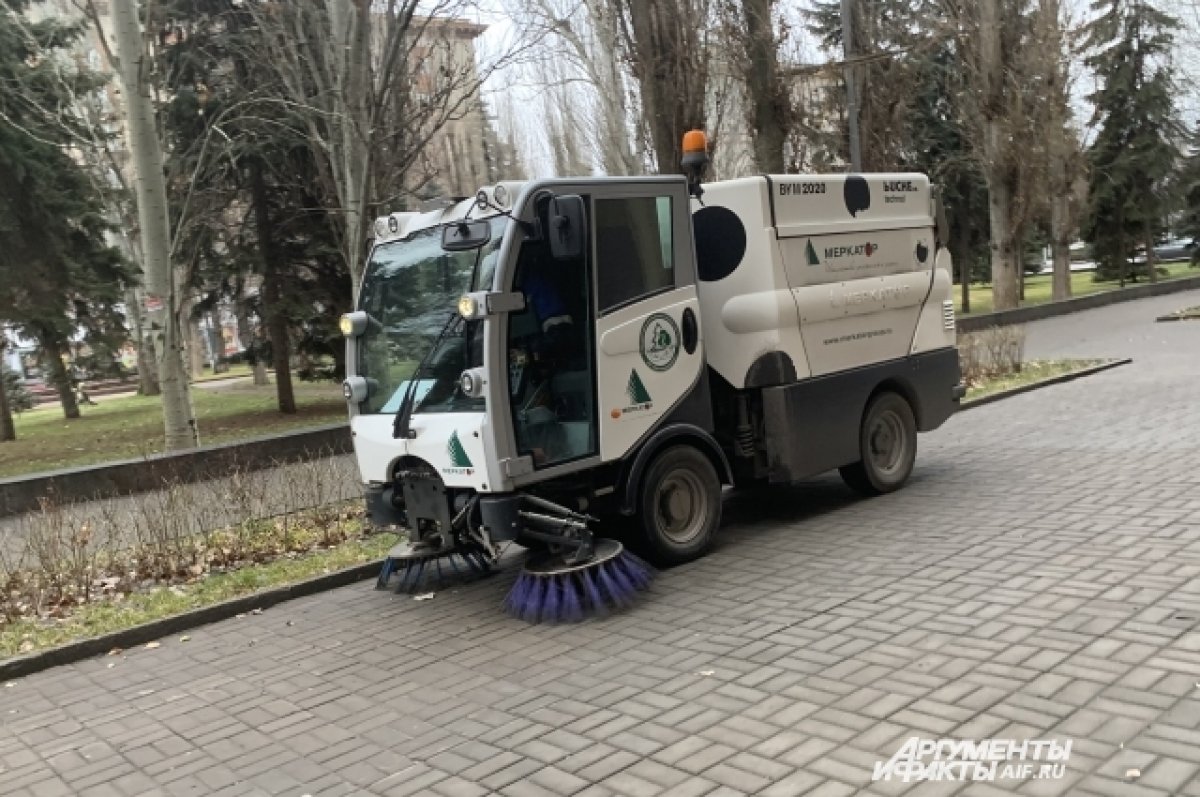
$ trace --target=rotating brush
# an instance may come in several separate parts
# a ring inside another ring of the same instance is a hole
[[[566,564],[561,558],[545,552],[531,554],[504,602],[504,608],[510,615],[531,623],[575,623],[591,616],[603,616],[632,605],[638,593],[649,587],[655,572],[647,563],[625,549],[619,541],[601,538],[596,540],[594,556],[587,562],[574,565]]]
[[[462,583],[475,577],[481,577],[492,573],[492,562],[482,549],[475,547],[458,547],[442,551],[425,549],[402,542],[389,551],[377,580],[377,589],[386,589],[392,576],[399,576],[394,592],[410,594],[444,588],[455,583]]]

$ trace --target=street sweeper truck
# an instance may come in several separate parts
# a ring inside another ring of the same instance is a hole
[[[914,468],[918,433],[938,428],[955,410],[963,392],[957,353],[951,262],[933,188],[919,173],[772,175],[705,183],[707,142],[695,131],[685,136],[685,174],[679,176],[566,178],[500,183],[427,212],[396,212],[378,219],[355,309],[340,320],[347,342],[346,396],[354,445],[372,523],[407,530],[407,540],[391,551],[380,577],[381,587],[397,576],[400,589],[419,589],[430,577],[490,571],[509,542],[529,550],[507,601],[509,611],[528,620],[573,619],[627,603],[658,567],[691,561],[708,551],[721,519],[723,485],[790,484],[836,468],[851,488],[872,496],[901,488]]]

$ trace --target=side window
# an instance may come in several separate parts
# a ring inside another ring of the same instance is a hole
[[[671,197],[639,197],[622,199],[598,199],[595,203],[595,234],[597,258],[598,309],[603,313],[641,297],[675,287],[672,229]]]

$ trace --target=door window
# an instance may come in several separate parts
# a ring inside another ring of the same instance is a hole
[[[524,241],[519,252],[513,289],[525,294],[525,310],[509,316],[507,344],[509,387],[518,452],[532,457],[535,467],[548,467],[597,453],[592,346],[593,331],[588,260],[585,256],[572,261],[553,260],[546,241]]]
[[[675,287],[675,277],[671,217],[671,197],[633,197],[620,199],[598,199],[595,204],[595,233],[597,260],[599,264],[598,281],[598,305],[601,315],[631,302]]]

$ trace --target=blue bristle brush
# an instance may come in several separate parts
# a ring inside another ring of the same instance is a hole
[[[627,608],[633,604],[638,593],[648,589],[654,574],[650,566],[629,552],[617,541],[597,538],[593,557],[586,563],[571,565],[547,552],[530,555],[504,602],[504,608],[511,615],[531,623],[578,622],[590,616],[605,616],[614,610]]]

